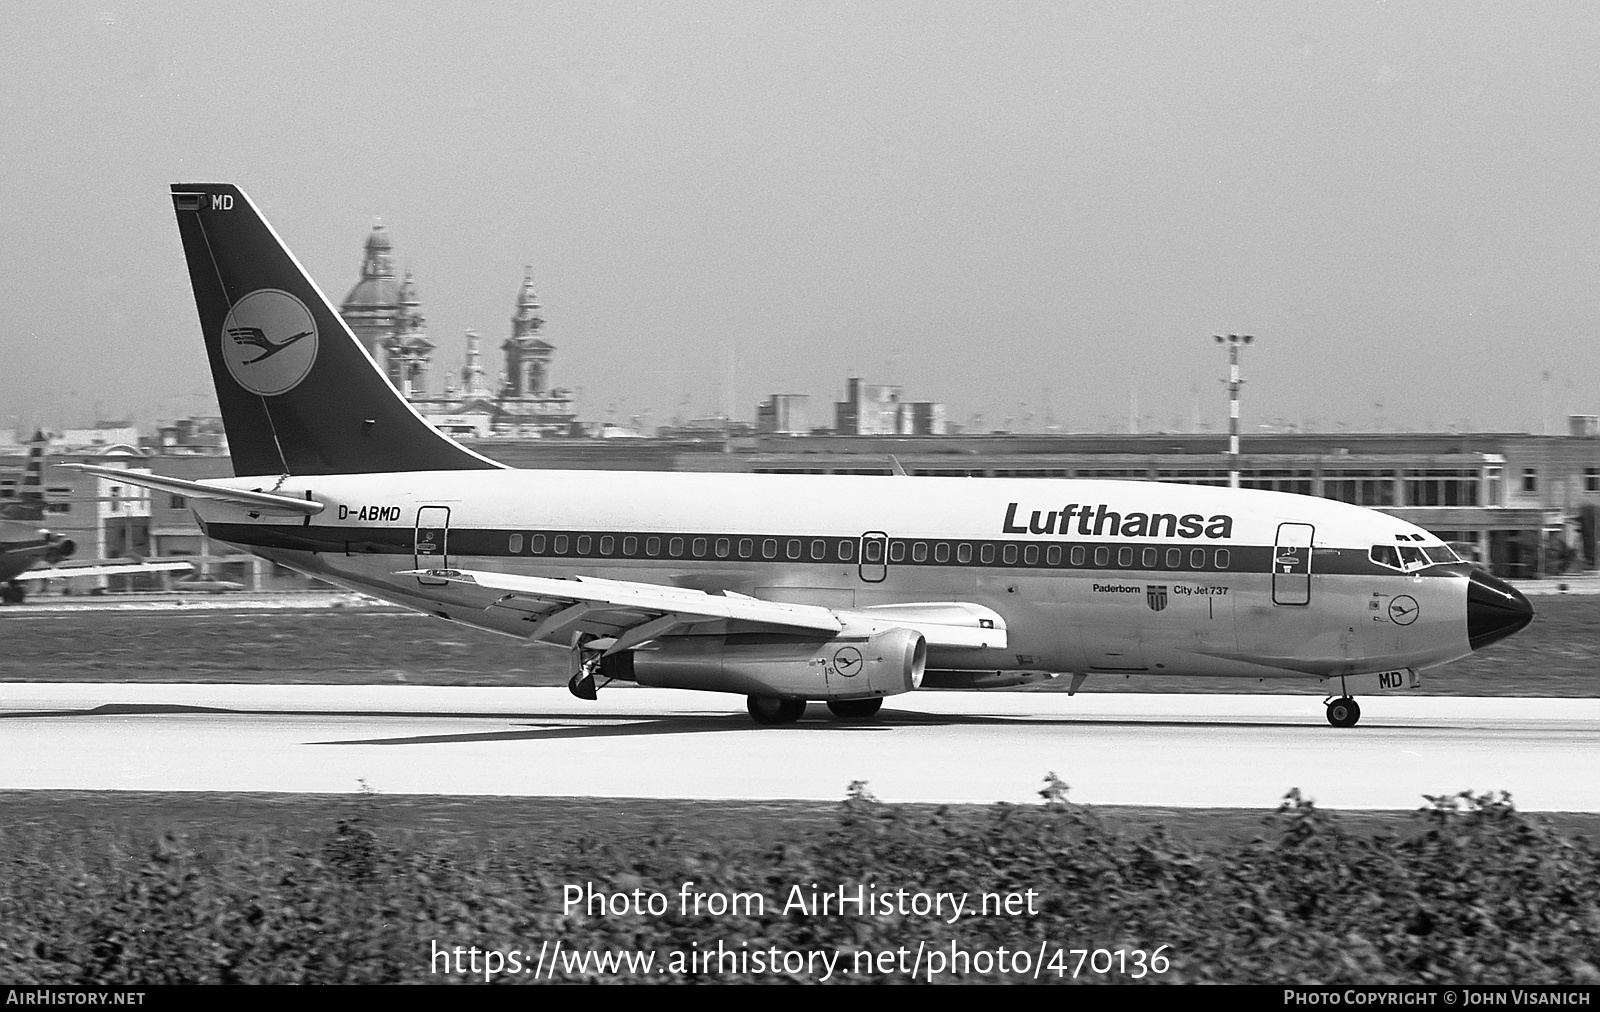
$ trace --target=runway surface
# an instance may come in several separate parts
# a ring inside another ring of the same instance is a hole
[[[0,789],[44,789],[391,793],[837,800],[858,779],[886,802],[1031,802],[1047,770],[1071,784],[1071,798],[1082,803],[1263,808],[1295,786],[1326,807],[1410,809],[1423,803],[1423,795],[1507,789],[1524,810],[1600,811],[1599,700],[1473,699],[1441,697],[1370,697],[1360,727],[1344,730],[1327,727],[1318,700],[1308,696],[1080,695],[1013,693],[916,693],[889,700],[877,722],[837,724],[815,703],[806,721],[781,729],[754,726],[737,696],[617,687],[588,704],[557,688],[501,688],[12,683],[0,685]]]
[[[857,779],[884,801],[949,803],[1032,802],[1048,770],[1061,775],[1077,803],[1270,809],[1292,787],[1330,808],[1414,809],[1429,795],[1508,790],[1522,810],[1600,812],[1600,700],[1368,697],[1358,728],[1332,729],[1315,696],[1153,695],[927,692],[892,698],[874,723],[840,724],[816,703],[800,724],[768,729],[750,722],[741,696],[613,686],[591,704],[551,688],[0,683],[0,789],[293,792],[748,799],[840,800]]]

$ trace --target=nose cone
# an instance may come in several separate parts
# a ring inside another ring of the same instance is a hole
[[[1467,629],[1471,648],[1476,650],[1516,633],[1530,623],[1534,614],[1533,608],[1525,596],[1505,582],[1479,570],[1473,570],[1470,576],[1467,600]]]

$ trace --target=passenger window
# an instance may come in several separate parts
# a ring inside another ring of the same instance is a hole
[[[777,557],[777,540],[768,538],[770,539],[764,539],[762,547],[762,554],[764,559],[773,559]]]
[[[731,540],[727,538],[718,538],[715,544],[715,553],[717,558],[727,558],[731,552]]]
[[[1038,564],[1039,554],[1039,546],[1032,544],[1025,546],[1023,553],[1023,560],[1025,565],[1032,566]]]
[[[748,559],[752,557],[754,548],[753,539],[746,538],[740,540],[738,550],[740,559]]]
[[[682,537],[672,537],[669,543],[669,555],[674,558],[678,558],[682,557],[684,553],[685,541]]]
[[[1062,558],[1062,549],[1060,545],[1051,545],[1047,548],[1046,555],[1046,564],[1049,566],[1059,566]]]
[[[1070,554],[1070,562],[1072,566],[1081,566],[1085,564],[1087,554],[1085,548],[1079,544],[1072,547]]]
[[[1110,549],[1106,546],[1099,546],[1095,549],[1094,556],[1094,566],[1104,568],[1109,564],[1110,556]]]
[[[912,561],[918,563],[926,562],[928,555],[927,543],[918,541],[912,545]]]
[[[995,558],[995,548],[993,544],[983,544],[980,548],[980,562],[985,565],[992,564]]]
[[[1018,547],[1014,544],[1007,544],[1003,546],[1003,560],[1006,565],[1013,565],[1017,562],[1018,554]]]
[[[698,537],[692,540],[691,550],[692,554],[695,558],[703,558],[706,554],[708,543],[706,538],[702,537]]]
[[[652,536],[646,540],[646,554],[650,557],[656,557],[660,554],[661,544],[661,538]]]
[[[1142,560],[1143,568],[1150,569],[1156,569],[1159,559],[1159,551],[1154,548],[1145,548],[1142,553]]]
[[[811,558],[818,561],[825,560],[827,553],[825,541],[819,539],[812,541],[810,549],[811,553]]]
[[[889,560],[893,563],[899,563],[903,561],[905,557],[905,542],[896,540],[891,542],[889,546]]]
[[[633,536],[626,536],[623,541],[623,555],[627,557],[636,557],[638,550],[638,539]]]
[[[532,554],[541,554],[545,551],[546,545],[546,537],[542,534],[536,534],[531,538],[530,549]]]
[[[519,533],[510,534],[508,548],[510,554],[520,554],[523,547],[523,535]]]
[[[839,557],[841,561],[846,562],[851,561],[854,556],[855,543],[851,540],[841,540],[838,545]]]
[[[565,535],[557,535],[554,539],[554,552],[558,555],[563,555],[567,554],[568,544],[568,537]]]
[[[1214,557],[1215,561],[1215,567],[1219,570],[1225,570],[1229,569],[1231,561],[1231,552],[1227,549],[1218,549],[1215,553]]]
[[[590,551],[592,544],[592,538],[586,534],[577,538],[576,549],[576,554],[581,555],[587,555]]]
[[[615,546],[615,540],[613,536],[601,536],[600,543],[600,554],[604,556],[609,556],[613,553]]]
[[[944,563],[949,560],[950,552],[950,547],[948,543],[943,542],[939,542],[934,545],[934,561],[937,563]]]
[[[1130,547],[1124,547],[1119,549],[1118,554],[1118,566],[1124,568],[1132,567],[1133,561],[1133,549]]]
[[[972,546],[968,543],[962,543],[957,546],[957,562],[961,564],[967,564],[971,562],[972,558]]]
[[[1181,549],[1177,548],[1169,548],[1166,553],[1166,568],[1175,570],[1182,567],[1182,561],[1183,553]]]
[[[1204,569],[1205,565],[1205,550],[1197,548],[1192,550],[1190,554],[1190,568],[1198,570]]]
[[[801,541],[798,539],[788,539],[786,546],[786,554],[789,559],[793,560],[797,560],[801,557],[802,549]]]

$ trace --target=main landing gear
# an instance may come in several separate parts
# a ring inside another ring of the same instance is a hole
[[[765,725],[779,725],[795,722],[803,716],[807,707],[806,700],[794,698],[750,695],[747,704],[749,713],[756,722]],[[869,719],[877,714],[882,706],[882,697],[828,701],[828,708],[837,719],[844,721]]]
[[[588,701],[597,700],[598,687],[596,679],[601,663],[601,654],[593,651],[584,657],[580,650],[574,649],[575,669],[568,683],[569,690],[575,697]]]
[[[863,720],[875,716],[883,705],[883,696],[863,699],[841,700],[829,701],[827,706],[837,719],[844,720]]]
[[[758,723],[765,725],[779,725],[796,722],[804,713],[808,704],[804,699],[752,695],[748,697],[747,706],[750,716]]]
[[[21,584],[15,581],[9,581],[0,587],[0,603],[9,604],[22,604],[27,594]]]
[[[1335,727],[1346,728],[1355,726],[1360,718],[1360,708],[1355,699],[1347,696],[1343,696],[1328,701],[1326,714],[1328,722]]]

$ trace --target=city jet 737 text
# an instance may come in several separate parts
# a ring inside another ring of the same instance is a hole
[[[206,534],[306,574],[439,617],[570,651],[573,692],[587,699],[612,681],[743,694],[757,722],[787,724],[819,700],[841,719],[870,719],[886,697],[928,687],[1006,687],[1066,674],[1073,689],[1094,675],[1225,676],[1308,680],[1329,686],[1328,721],[1350,727],[1360,716],[1351,688],[1408,688],[1421,669],[1453,660],[1521,629],[1533,616],[1526,598],[1503,582],[1462,562],[1437,536],[1389,515],[1336,501],[1267,491],[1123,481],[522,470],[506,468],[439,433],[397,393],[247,196],[229,184],[175,184],[171,193],[237,478],[197,482],[116,472],[118,478],[190,496]]]

